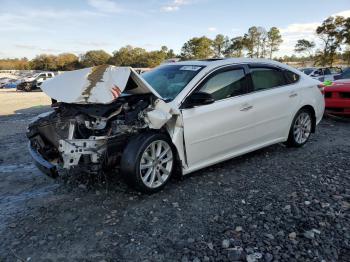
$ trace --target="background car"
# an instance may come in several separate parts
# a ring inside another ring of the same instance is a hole
[[[11,79],[12,78],[4,77],[2,78],[0,78],[0,88],[3,88],[5,84],[9,82]]]
[[[27,92],[35,90],[40,90],[40,87],[41,85],[45,80],[53,78],[56,75],[52,72],[40,72],[42,73],[38,73],[33,76],[22,79],[20,84],[17,85],[17,90],[23,91],[27,91]]]
[[[309,67],[307,68],[300,68],[300,72],[301,71],[306,74],[313,78],[318,80],[322,82],[325,81],[329,80],[331,81],[335,79],[335,77],[342,73],[342,69],[337,67],[323,67],[325,68],[319,67]]]
[[[334,80],[345,79],[350,79],[350,67],[349,67],[345,69],[344,70],[341,74],[337,75],[334,76]]]
[[[324,88],[325,105],[326,113],[332,114],[335,115],[350,116],[350,79],[346,80],[347,79],[343,80],[340,80],[334,81],[331,85],[322,87]]]
[[[20,81],[15,79],[11,79],[7,81],[8,82],[3,83],[1,88],[9,89],[12,88],[16,88],[17,86],[20,82]]]

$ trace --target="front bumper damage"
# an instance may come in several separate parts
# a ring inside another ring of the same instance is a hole
[[[63,168],[70,169],[70,168],[78,165],[82,157],[89,158],[87,159],[91,164],[96,164],[100,163],[100,159],[104,154],[106,150],[107,146],[107,137],[92,137],[89,139],[75,139],[59,140],[59,151],[61,154],[63,161]]]
[[[31,142],[29,142],[28,145],[28,150],[34,162],[34,163],[40,171],[49,176],[54,178],[58,176],[57,166],[46,160],[31,144]]]

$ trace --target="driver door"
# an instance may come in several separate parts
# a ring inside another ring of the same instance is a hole
[[[210,93],[216,101],[211,104],[198,106],[191,108],[182,108],[182,112],[184,128],[184,134],[187,162],[189,169],[196,169],[208,164],[212,164],[220,161],[242,151],[248,147],[255,138],[255,134],[252,121],[252,107],[249,95],[251,84],[250,78],[247,77],[248,68],[244,65],[240,66],[231,66],[220,69],[211,74],[196,88],[195,92],[199,91]]]

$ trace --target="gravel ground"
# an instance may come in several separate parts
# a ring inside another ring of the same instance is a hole
[[[197,172],[182,179],[173,179],[163,191],[153,195],[143,195],[131,190],[116,176],[95,179],[95,183],[85,184],[92,179],[77,178],[65,183],[47,178],[34,167],[26,150],[25,128],[29,120],[42,109],[34,110],[25,110],[19,115],[0,117],[0,261],[197,261],[350,261],[350,123],[325,119],[305,147],[298,149],[289,149],[281,145],[275,145]]]

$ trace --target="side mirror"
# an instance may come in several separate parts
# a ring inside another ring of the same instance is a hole
[[[215,100],[211,94],[204,92],[197,92],[193,93],[185,100],[184,105],[185,108],[191,108],[197,106],[210,104],[215,102]]]

